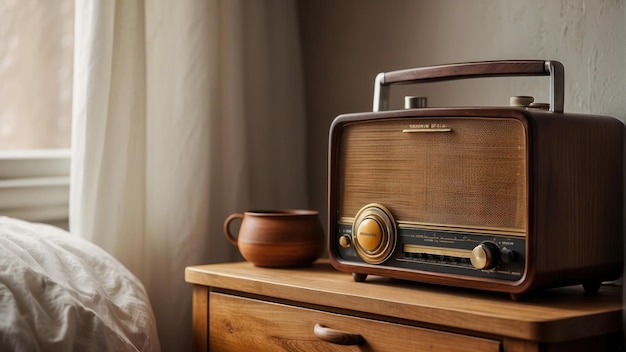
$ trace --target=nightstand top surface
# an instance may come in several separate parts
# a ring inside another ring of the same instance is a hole
[[[467,330],[486,332],[516,338],[552,342],[619,332],[622,324],[622,287],[604,284],[597,296],[585,296],[582,287],[576,286],[547,290],[531,294],[525,301],[519,302],[512,301],[507,294],[487,292],[419,283],[372,276],[362,283],[355,282],[351,275],[337,271],[325,260],[320,260],[309,267],[293,269],[258,268],[247,262],[200,265],[186,268],[184,281],[197,285],[207,286],[214,290],[236,291],[247,295],[269,297],[279,301],[299,302],[306,306],[319,306],[391,317],[420,324],[437,325]]]

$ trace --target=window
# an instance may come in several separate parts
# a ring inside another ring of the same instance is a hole
[[[44,222],[67,228],[69,187],[69,162],[70,158],[73,63],[74,25],[74,0],[0,0],[0,214],[31,221]]]
[[[74,0],[0,0],[0,150],[69,148],[71,136],[71,120],[74,8]]]

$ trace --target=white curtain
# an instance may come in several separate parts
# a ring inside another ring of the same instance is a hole
[[[252,208],[307,207],[303,90],[295,0],[236,1],[232,0],[154,0],[146,1],[76,0],[75,37],[70,224],[71,232],[89,239],[114,255],[141,279],[148,290],[157,321],[163,351],[189,351],[191,340],[191,286],[183,281],[185,266],[239,259],[237,250],[224,239],[221,225],[228,214]]]

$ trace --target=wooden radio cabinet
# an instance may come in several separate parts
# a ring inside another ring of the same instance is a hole
[[[351,275],[335,271],[327,261],[321,260],[309,267],[296,269],[273,269],[256,267],[246,262],[194,266],[186,268],[185,280],[193,285],[193,342],[195,351],[462,351],[500,352],[561,351],[624,351],[622,320],[622,290],[620,286],[604,285],[596,296],[586,296],[581,286],[566,287],[534,293],[522,302],[511,301],[508,295],[402,281],[374,276],[363,283],[354,282]]]

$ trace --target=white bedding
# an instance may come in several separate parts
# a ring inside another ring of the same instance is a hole
[[[41,224],[35,224],[6,217],[0,217],[0,351],[160,351],[153,313],[145,290],[141,282],[114,258],[96,245],[58,228]]]

